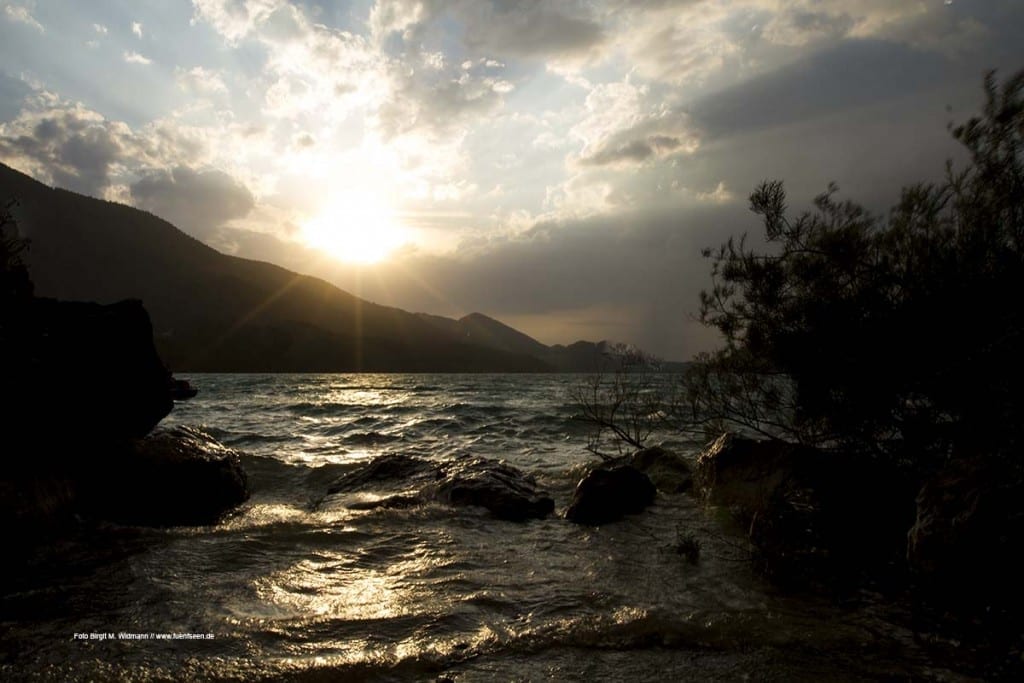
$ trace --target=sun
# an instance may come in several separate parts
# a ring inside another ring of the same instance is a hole
[[[406,234],[396,218],[394,210],[384,197],[371,191],[365,192],[352,191],[336,195],[320,209],[316,215],[302,225],[302,238],[306,244],[338,260],[361,264],[372,264],[383,260],[405,243]]]

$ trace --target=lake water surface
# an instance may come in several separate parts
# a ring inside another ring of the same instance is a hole
[[[3,676],[58,680],[155,679],[437,680],[796,680],[959,679],[931,663],[911,638],[905,614],[874,595],[855,596],[847,602],[779,594],[751,572],[742,544],[723,513],[703,507],[687,495],[663,496],[646,513],[598,528],[580,527],[557,517],[517,524],[493,519],[482,510],[429,505],[400,510],[319,510],[314,506],[334,479],[377,454],[402,453],[440,461],[478,455],[503,460],[534,475],[563,511],[586,461],[587,426],[576,420],[571,391],[583,378],[566,375],[192,375],[199,397],[177,406],[165,423],[197,426],[241,452],[254,495],[238,513],[219,526],[160,530],[113,527],[87,530],[39,556],[27,575],[5,588],[3,600]],[[697,535],[704,549],[699,563],[690,564],[672,548],[681,530]],[[118,640],[120,632],[203,634],[200,640]],[[75,633],[112,633],[113,640],[75,639]],[[694,456],[697,446],[678,441],[670,445]]]

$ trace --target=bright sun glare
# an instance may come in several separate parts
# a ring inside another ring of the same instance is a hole
[[[366,264],[376,263],[387,257],[404,242],[404,231],[397,221],[392,208],[384,198],[371,192],[362,193],[350,192],[335,197],[314,217],[303,225],[303,238],[306,244],[342,261]]]

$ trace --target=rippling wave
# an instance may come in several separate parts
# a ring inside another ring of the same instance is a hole
[[[925,665],[900,619],[874,617],[869,610],[842,610],[826,601],[779,596],[750,572],[718,519],[686,495],[662,496],[648,512],[601,528],[579,527],[556,517],[519,524],[495,520],[480,510],[428,504],[400,509],[321,509],[316,505],[337,478],[378,454],[403,453],[437,461],[470,456],[502,459],[533,474],[563,510],[586,461],[586,426],[574,419],[577,409],[568,396],[580,378],[561,375],[193,375],[199,397],[176,407],[168,422],[197,426],[241,452],[254,494],[244,508],[216,527],[157,530],[110,527],[42,553],[21,583],[9,587],[4,602],[3,641],[21,650],[0,664],[0,674],[63,680],[222,678],[279,680],[430,679],[440,674],[466,680],[600,679],[605,680],[873,680],[880,676],[919,675]],[[74,632],[212,633],[213,640],[178,642],[75,641]],[[688,564],[672,547],[680,528],[698,535],[704,548],[700,564]],[[693,455],[693,444],[671,444]]]

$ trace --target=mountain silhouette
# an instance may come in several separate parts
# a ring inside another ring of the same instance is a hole
[[[141,299],[152,318],[157,347],[166,363],[175,371],[269,372],[331,372],[354,371],[401,372],[534,372],[596,369],[597,345],[580,341],[582,354],[572,352],[572,347],[549,347],[485,315],[475,313],[458,320],[414,313],[365,301],[327,282],[270,264],[223,254],[184,233],[157,216],[135,208],[50,187],[0,163],[0,197],[17,199],[14,212],[21,234],[32,241],[27,259],[38,296],[109,303],[127,299]]]

